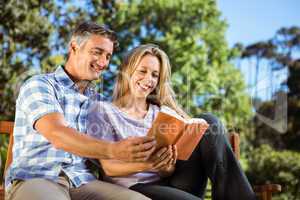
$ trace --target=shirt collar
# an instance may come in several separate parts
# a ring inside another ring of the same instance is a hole
[[[58,66],[54,73],[55,75],[55,77],[56,81],[57,81],[63,85],[64,87],[71,88],[75,86],[75,84],[68,75],[65,71],[63,66]]]
[[[58,66],[54,73],[55,75],[55,79],[65,87],[74,89],[78,91],[78,89],[76,85],[66,72],[63,66]],[[84,94],[89,96],[94,95],[95,91],[95,84],[91,82],[90,82],[85,90]]]

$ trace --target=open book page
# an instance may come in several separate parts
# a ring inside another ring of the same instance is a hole
[[[172,116],[182,121],[187,124],[198,123],[207,123],[206,120],[205,120],[201,118],[197,118],[185,119],[181,116],[174,110],[166,106],[161,106],[161,108],[160,112],[162,112]]]
[[[206,124],[207,123],[206,120],[205,120],[201,118],[193,118],[185,120],[185,123],[188,124],[198,123],[202,123]]]
[[[184,121],[184,118],[181,116],[174,110],[166,106],[161,106],[160,112],[162,112],[166,114],[170,115],[182,121]]]

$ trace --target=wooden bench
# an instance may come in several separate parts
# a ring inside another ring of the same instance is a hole
[[[14,125],[13,122],[7,121],[0,121],[0,134],[8,134],[9,136],[9,142],[7,154],[4,171],[4,175],[6,170],[11,163],[13,158],[12,157],[13,136],[13,129]],[[271,200],[272,198],[272,194],[276,192],[280,192],[281,190],[281,186],[277,184],[265,184],[267,185],[254,186],[254,190],[258,196],[261,200]],[[229,133],[229,140],[236,157],[239,159],[240,157],[240,150],[239,146],[240,142],[240,138],[238,134],[233,132]],[[0,188],[0,200],[4,200],[4,194],[5,194],[3,185],[1,185]],[[3,181],[3,176],[2,179]]]
[[[5,162],[5,166],[3,174],[5,174],[5,172],[7,169],[9,165],[12,161],[12,155],[13,137],[13,133],[14,123],[9,121],[0,121],[0,134],[8,134],[9,136],[9,142],[8,147],[6,160]],[[5,191],[4,190],[4,186],[2,185],[0,185],[0,200],[4,200]],[[4,181],[3,177],[1,177],[3,181]]]

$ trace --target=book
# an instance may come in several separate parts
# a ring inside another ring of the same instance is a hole
[[[160,111],[157,115],[152,125],[147,134],[149,136],[154,136],[156,140],[157,144],[157,149],[170,145],[176,145],[178,154],[177,160],[188,160],[192,153],[203,136],[205,132],[209,126],[208,124],[204,119],[198,118],[185,119],[178,114],[173,110],[165,106],[162,106]]]

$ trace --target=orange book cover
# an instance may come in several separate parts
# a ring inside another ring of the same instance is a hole
[[[152,125],[152,126],[148,132],[147,136],[154,136],[157,142],[157,147],[158,149],[165,146],[172,145],[176,145],[178,153],[178,160],[188,160],[192,153],[203,136],[206,130],[209,126],[205,120],[200,118],[184,119],[174,111],[167,107],[162,107],[161,111],[159,112]]]

